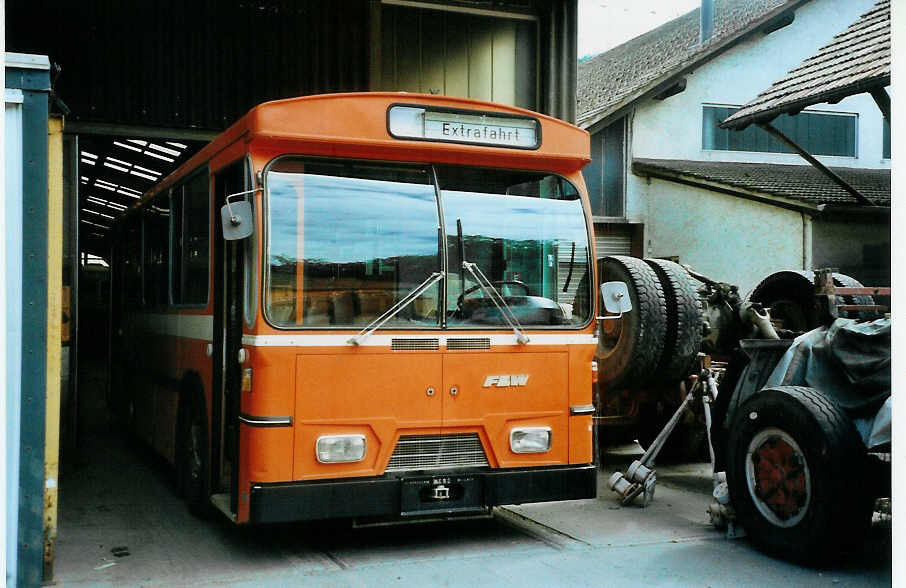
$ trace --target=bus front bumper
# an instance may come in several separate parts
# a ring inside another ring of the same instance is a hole
[[[596,494],[596,467],[592,464],[576,466],[559,466],[540,468],[426,472],[413,472],[395,477],[385,476],[372,478],[262,484],[253,482],[250,493],[250,523],[268,523],[336,518],[407,517],[465,514],[483,512],[489,507],[498,505],[594,498]]]

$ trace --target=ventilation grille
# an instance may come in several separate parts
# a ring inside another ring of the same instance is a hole
[[[490,338],[451,338],[447,340],[447,349],[452,350],[488,349],[490,349]]]
[[[397,338],[393,338],[391,346],[392,350],[439,350],[439,339],[435,338],[431,339]]]
[[[489,465],[477,433],[422,436],[418,435],[402,436],[396,446],[387,468],[388,472],[398,471],[425,470],[458,467],[485,467]]]

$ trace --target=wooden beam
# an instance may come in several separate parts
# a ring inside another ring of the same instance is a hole
[[[759,122],[756,125],[764,130],[773,137],[793,150],[805,159],[813,166],[823,173],[844,190],[858,201],[863,204],[874,206],[875,204],[831,170],[793,141],[787,137],[780,131],[769,123]]]
[[[875,101],[878,107],[881,111],[885,119],[890,123],[891,121],[891,105],[889,96],[884,88],[880,87],[877,87],[870,90],[870,94]]]

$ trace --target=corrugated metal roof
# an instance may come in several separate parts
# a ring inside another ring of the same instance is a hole
[[[832,42],[822,48],[719,125],[725,128],[743,128],[754,122],[768,121],[784,112],[796,112],[810,105],[837,101],[850,95],[889,85],[891,56],[890,0],[880,0],[871,10],[865,13],[844,31],[835,36]]]
[[[664,81],[690,67],[707,61],[747,33],[754,32],[803,3],[799,0],[716,0],[714,12],[714,33],[710,41],[699,44],[699,8],[612,49],[578,64],[577,113],[578,125],[586,128],[604,118],[611,112],[644,95],[644,91],[654,91],[660,81]]]
[[[11,0],[6,3],[6,45],[10,50],[45,54],[62,69],[54,79],[54,92],[71,109],[66,120],[162,128],[222,130],[257,104],[276,99],[319,93],[367,90],[369,85],[371,4],[369,0],[345,0],[341,2],[314,2],[299,0],[157,0],[153,2],[124,2],[120,0],[83,0],[65,3],[54,0]]]
[[[823,204],[859,204],[851,196],[819,170],[809,165],[789,165],[758,163],[646,159],[633,159],[633,173],[642,176],[654,176],[669,180],[682,180],[693,183],[697,180],[707,189],[710,183],[814,205]],[[890,169],[830,168],[857,190],[879,206],[890,206],[891,198]]]

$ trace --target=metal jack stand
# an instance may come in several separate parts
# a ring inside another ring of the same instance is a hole
[[[707,382],[708,394],[703,394],[703,398],[707,437],[711,463],[714,501],[710,504],[707,510],[712,524],[715,528],[727,530],[727,538],[732,539],[744,537],[746,533],[742,528],[736,525],[736,518],[734,509],[729,503],[729,494],[725,472],[715,472],[715,457],[711,434],[711,428],[712,422],[711,417],[710,404],[716,400],[718,392],[716,382],[709,368],[702,371],[702,378]]]
[[[607,483],[610,489],[620,495],[622,505],[629,505],[637,496],[642,495],[642,507],[647,506],[653,498],[656,484],[656,471],[650,468],[649,464],[654,460],[677,423],[682,413],[693,399],[694,395],[701,387],[700,378],[696,378],[688,394],[665,426],[645,452],[640,460],[633,461],[627,470],[625,475],[621,472],[614,472]]]

